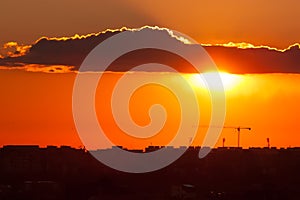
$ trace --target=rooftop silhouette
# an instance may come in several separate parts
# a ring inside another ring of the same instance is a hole
[[[300,163],[300,148],[253,148],[245,149],[233,147],[222,147],[214,149],[203,159],[198,158],[199,147],[189,147],[182,157],[167,167],[154,172],[141,174],[133,174],[117,171],[106,166],[93,158],[89,152],[84,149],[77,149],[67,146],[49,146],[42,148],[38,146],[20,146],[8,145],[0,149],[0,199],[43,199],[139,199],[143,198],[150,199],[249,199],[294,199],[299,197],[300,175],[299,171]],[[143,150],[127,150],[138,153],[156,151],[161,146],[150,146]],[[169,147],[176,151],[177,148]]]

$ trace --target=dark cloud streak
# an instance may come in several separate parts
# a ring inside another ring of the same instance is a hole
[[[266,48],[252,48],[242,49],[234,47],[226,47],[216,46],[204,47],[214,60],[217,65],[218,65],[219,69],[227,71],[231,73],[243,74],[248,73],[300,73],[300,50],[297,44],[289,49],[283,52],[275,50],[270,50]]]
[[[300,50],[298,44],[283,52],[275,50],[271,50],[266,48],[249,48],[243,49],[235,47],[213,46],[206,46],[204,47],[220,69],[232,73],[242,74],[251,73],[300,73]],[[96,35],[92,35],[88,37],[62,40],[42,38],[30,48],[27,54],[17,57],[8,57],[0,59],[0,65],[5,66],[14,66],[18,63],[49,65],[60,65],[75,66],[74,68],[76,71],[90,51],[100,43],[106,39],[121,31],[107,32]],[[115,68],[111,67],[112,71],[126,71],[128,67],[122,69],[122,64],[131,63],[129,59],[134,59],[139,60],[135,63],[140,63],[152,54],[155,54],[155,58],[160,56],[155,51],[145,51],[144,53],[138,52],[138,55],[124,57],[122,61],[115,62],[116,66]],[[168,54],[160,54],[162,56],[156,60],[165,60],[172,59],[175,57]],[[185,65],[184,65],[178,70],[187,73],[195,72]],[[170,65],[175,62],[164,62]],[[162,31],[160,30],[152,30],[155,31]]]

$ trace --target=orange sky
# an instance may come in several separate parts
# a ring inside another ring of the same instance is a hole
[[[1,97],[0,101],[1,109],[0,122],[1,132],[0,137],[1,145],[11,144],[70,145],[77,147],[81,145],[80,141],[76,132],[72,116],[72,90],[75,73],[64,73],[60,74],[54,73],[26,72],[19,70],[0,70],[0,87]],[[270,137],[272,146],[282,147],[299,146],[300,142],[299,132],[300,128],[298,117],[300,110],[299,104],[300,100],[300,92],[297,86],[300,84],[300,75],[294,74],[254,74],[250,75],[232,75],[227,86],[225,81],[227,100],[227,112],[225,124],[229,126],[249,126],[253,128],[252,132],[242,131],[241,141],[242,147],[257,146],[266,146],[266,138]],[[172,136],[170,130],[175,130],[179,117],[178,103],[172,95],[158,87],[149,86],[141,89],[133,95],[131,110],[133,119],[141,125],[150,122],[147,113],[150,104],[157,102],[165,105],[169,117],[165,128],[157,136],[143,141],[139,140],[139,145],[134,145],[134,140],[124,135],[115,128],[109,117],[109,108],[103,109],[104,96],[108,94],[112,81],[120,77],[120,73],[107,74],[103,81],[104,89],[99,85],[97,95],[97,111],[98,116],[105,114],[105,120],[99,122],[113,134],[109,136],[115,143],[131,147],[141,147],[152,144],[165,144]],[[200,125],[207,125],[210,109],[208,96],[194,78],[189,78],[197,90],[202,117],[200,121]],[[221,145],[222,138],[226,137],[226,146],[236,146],[237,142],[236,132],[231,129],[224,129],[217,146]],[[205,132],[202,128],[193,144],[200,145]],[[147,76],[148,73],[132,74],[133,79],[137,76]],[[171,74],[159,75],[167,79],[173,78]],[[183,143],[177,145],[184,145],[188,141],[182,141]],[[189,77],[194,75],[184,75]]]
[[[24,1],[2,1],[0,8],[1,30],[0,45],[10,41],[16,41],[21,44],[30,44],[42,36],[56,37],[61,36],[71,36],[77,34],[85,34],[93,32],[98,32],[109,28],[113,29],[125,26],[130,27],[140,27],[146,25],[156,25],[176,30],[189,35],[194,38],[200,43],[211,43],[248,42],[258,45],[263,44],[271,46],[284,48],[294,43],[299,42],[300,26],[300,3],[296,0],[277,1],[273,2],[257,0],[246,0],[242,1],[234,0],[222,1],[224,0],[211,1],[207,0],[201,1],[178,1],[168,0],[162,1],[154,0],[127,0],[123,1],[91,0],[88,2],[80,0],[55,0],[44,2],[36,0],[28,0]]]
[[[60,42],[48,40],[35,44],[33,43],[43,36],[57,38],[96,33],[109,29],[120,29],[121,27],[138,28],[146,25],[164,27],[187,34],[202,44],[250,43],[257,46],[262,45],[283,49],[300,42],[300,2],[295,0],[273,2],[257,0],[197,1],[145,0],[105,1],[92,0],[88,2],[79,0],[55,0],[43,2],[35,0],[25,1],[2,1],[0,8],[1,29],[0,46],[0,146],[10,144],[69,145],[77,147],[82,145],[76,131],[72,116],[72,91],[76,73],[72,72],[72,66],[81,62],[88,50],[87,46],[93,44],[93,38],[84,46],[77,45],[75,40],[64,42],[65,46],[55,45]],[[298,117],[300,106],[299,74],[289,74],[289,72],[298,73],[299,44],[285,53],[265,48],[245,51],[210,47],[206,48],[221,69],[232,73],[254,73],[250,74],[229,76],[229,81],[238,80],[226,90],[227,112],[225,126],[251,126],[252,132],[242,131],[241,142],[242,147],[257,146],[266,146],[266,137],[270,138],[272,147],[300,146],[300,128]],[[112,86],[112,81],[119,77],[120,73],[105,74],[104,87],[99,86],[97,95],[97,117],[106,116],[100,123],[111,133],[110,138],[117,144],[133,147],[142,147],[152,144],[165,145],[176,129],[180,114],[178,103],[170,93],[153,86],[145,87],[136,92],[132,98],[130,110],[133,118],[138,124],[143,125],[149,122],[148,109],[151,104],[158,102],[164,104],[169,117],[165,128],[155,137],[139,141],[138,145],[134,144],[137,140],[129,137],[119,131],[110,117],[108,100],[109,90]],[[192,82],[193,88],[197,90],[201,112],[201,125],[206,126],[209,122],[210,105],[207,93],[200,87],[192,74],[185,77]],[[216,146],[221,146],[222,138],[226,138],[226,146],[236,146],[237,142],[236,131],[225,128]],[[25,61],[28,65],[12,69],[4,56],[18,56],[25,53],[24,60],[12,59],[12,65]],[[200,145],[204,136],[203,126],[193,144]],[[177,80],[170,74],[158,74],[167,80]],[[137,76],[141,78],[150,75],[133,73],[133,81]],[[30,45],[36,46],[35,51],[29,52]],[[52,61],[58,65],[51,67]],[[267,74],[271,71],[278,74]],[[44,65],[36,65],[32,63],[39,63]],[[182,146],[188,141],[182,141]]]

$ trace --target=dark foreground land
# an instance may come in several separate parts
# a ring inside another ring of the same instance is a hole
[[[4,146],[0,151],[0,199],[70,199],[75,200],[88,199],[92,200],[101,199],[203,199],[245,200],[290,199],[300,200],[300,148],[277,149],[261,148],[240,149],[234,148],[223,148],[213,149],[209,155],[202,159],[198,158],[198,148],[189,148],[181,158],[166,168],[154,172],[141,174],[132,174],[116,171],[105,166],[93,158],[89,153],[82,149],[74,149],[66,146],[41,148],[37,146]]]

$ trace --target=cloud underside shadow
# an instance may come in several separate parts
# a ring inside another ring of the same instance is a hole
[[[63,39],[56,39],[42,38],[28,48],[22,55],[16,56],[11,56],[0,58],[0,69],[22,69],[28,71],[35,71],[61,73],[73,71],[77,71],[89,52],[104,40],[125,30],[120,30],[116,31],[107,31],[100,34],[96,34],[85,37],[78,37]],[[220,70],[232,73],[240,74],[253,73],[300,73],[300,50],[298,44],[289,48],[284,51],[280,51],[263,47],[259,48],[239,48],[235,46],[207,45],[204,48],[214,61]],[[148,63],[159,63],[175,67],[179,72],[188,73],[196,72],[187,61],[173,53],[154,49],[145,49],[143,50],[138,50],[123,55],[113,62],[109,68],[109,71],[123,72],[137,65]],[[151,28],[154,31],[160,31],[164,36],[173,37],[167,29]],[[184,45],[190,45],[190,48],[197,44],[185,44],[184,42],[174,38],[174,42],[180,42]],[[144,31],[142,29],[133,31]]]

